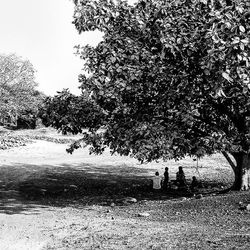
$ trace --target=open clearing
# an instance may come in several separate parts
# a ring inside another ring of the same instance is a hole
[[[75,151],[72,156],[66,153],[67,144],[59,144],[52,141],[38,139],[24,146],[0,151],[0,250],[75,249],[250,249],[250,212],[238,210],[238,202],[250,203],[250,192],[219,194],[215,196],[206,194],[202,199],[175,197],[171,197],[167,194],[153,194],[148,187],[149,179],[157,169],[162,175],[166,166],[170,167],[170,179],[174,179],[178,166],[182,165],[189,180],[194,174],[204,182],[204,188],[200,191],[205,193],[209,190],[221,190],[232,184],[233,174],[225,160],[219,154],[199,160],[197,169],[197,161],[188,158],[180,162],[171,161],[140,165],[136,160],[127,157],[111,156],[106,152],[100,156],[89,155],[87,149],[82,149]],[[137,198],[138,202],[130,205],[119,204],[120,199],[128,196]],[[150,215],[146,217],[139,217],[138,213],[146,212]],[[60,137],[52,133],[46,135],[55,138]],[[33,131],[26,131],[32,135]]]

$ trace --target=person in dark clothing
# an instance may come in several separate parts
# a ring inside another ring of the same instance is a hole
[[[169,180],[169,176],[168,167],[166,167],[165,170],[164,175],[163,188],[165,191],[168,187]]]
[[[190,187],[190,188],[192,192],[197,191],[197,189],[199,185],[199,183],[196,177],[194,176],[192,177],[192,181]]]
[[[178,187],[186,187],[187,185],[185,175],[182,167],[180,166],[179,165],[179,170],[176,174],[176,183]]]

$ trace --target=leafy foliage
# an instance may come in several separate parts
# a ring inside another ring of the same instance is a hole
[[[64,134],[69,133],[75,134],[82,133],[84,128],[90,128],[94,131],[101,126],[104,119],[104,115],[98,106],[91,100],[71,94],[68,89],[64,89],[62,92],[58,92],[57,96],[51,97],[47,97],[39,110],[39,114],[45,126],[52,126],[59,130]]]
[[[249,150],[247,118],[250,110],[249,95],[249,63],[250,57],[249,50],[250,10],[248,1],[234,1],[230,3],[222,1],[209,2],[205,1],[139,1],[137,5],[131,6],[125,1],[114,2],[110,1],[80,1],[76,6],[74,23],[79,32],[98,29],[104,33],[103,40],[96,48],[88,46],[79,49],[80,56],[86,61],[85,68],[91,75],[87,78],[81,78],[82,88],[95,93],[95,100],[109,115],[106,131],[103,136],[103,142],[110,147],[112,151],[127,155],[131,154],[141,160],[154,160],[160,158],[178,158],[188,154],[202,155],[217,150],[226,149],[232,151]]]
[[[91,128],[91,133],[85,135],[85,141],[91,145],[94,152],[99,153],[104,147],[108,146],[112,153],[116,152],[122,155],[130,155],[142,161],[150,161],[159,159],[182,158],[187,154],[201,156],[219,150],[227,150],[231,152],[245,152],[249,151],[250,86],[249,64],[250,60],[250,9],[249,2],[245,0],[226,1],[222,0],[207,1],[207,0],[160,1],[141,0],[133,6],[124,1],[100,0],[81,0],[75,2],[74,24],[79,33],[98,30],[103,32],[103,40],[96,47],[86,46],[77,48],[85,66],[84,70],[88,72],[88,77],[83,75],[79,77],[82,90],[92,94],[91,98],[103,115],[101,120],[95,123],[87,123],[83,120],[84,115],[70,123],[73,127],[80,126],[74,132],[81,132],[81,128],[87,125]],[[64,124],[57,123],[56,127],[68,132]],[[97,130],[105,124],[105,130],[101,133]],[[71,118],[76,115],[73,107]]]
[[[37,85],[35,81],[35,71],[33,65],[28,61],[20,58],[13,54],[11,55],[0,55],[0,96],[1,94],[0,103],[0,114],[1,120],[8,119],[15,123],[17,121],[18,117],[23,116],[23,118],[28,119],[26,113],[34,115],[37,111],[37,107],[44,97],[40,92],[35,89]]]

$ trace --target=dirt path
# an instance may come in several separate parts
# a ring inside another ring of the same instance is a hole
[[[97,230],[105,220],[97,217],[96,212],[91,211],[86,207],[79,209],[57,207],[55,206],[43,206],[38,202],[24,200],[16,190],[13,190],[5,186],[18,180],[20,182],[32,177],[39,178],[43,181],[44,173],[53,171],[62,172],[66,175],[73,168],[77,173],[82,170],[86,171],[90,174],[94,173],[97,177],[102,171],[99,166],[109,166],[103,169],[104,174],[111,172],[110,166],[117,167],[118,172],[127,172],[129,170],[123,169],[125,162],[127,167],[136,167],[141,168],[136,161],[129,158],[119,157],[111,157],[107,154],[100,156],[90,156],[86,150],[81,150],[75,151],[73,155],[66,154],[65,150],[68,145],[42,141],[37,141],[24,147],[17,148],[1,151],[0,178],[0,195],[2,195],[0,202],[0,250],[29,249],[33,250],[47,248],[49,244],[51,247],[61,241],[64,237],[75,233],[76,227],[80,230],[90,224]],[[85,246],[91,245],[91,241],[96,241],[91,237],[87,241]],[[92,221],[91,215],[95,218],[94,225]],[[147,170],[145,175],[150,175]]]
[[[249,225],[250,217],[249,213],[238,211],[236,203],[240,200],[233,195],[214,198],[209,197],[202,200],[149,201],[124,207],[85,206],[76,208],[66,207],[62,208],[52,207],[36,207],[30,208],[19,214],[8,215],[0,214],[0,225],[1,235],[0,237],[1,249],[5,250],[22,249],[29,250],[46,249],[61,250],[65,249],[69,250],[74,249],[245,249],[249,249],[250,245],[250,232]],[[148,217],[138,217],[138,212],[147,212],[151,215]],[[240,199],[247,200],[250,195],[245,193]]]
[[[89,156],[87,150],[78,150],[72,155],[64,153],[67,145],[41,141],[37,141],[25,147],[15,148],[0,152],[1,161],[0,166],[0,250],[18,250],[79,249],[250,249],[250,232],[249,227],[250,217],[248,212],[238,210],[238,201],[249,202],[249,193],[231,194],[226,196],[208,197],[199,200],[195,199],[181,199],[168,200],[161,196],[157,197],[143,193],[140,187],[147,183],[149,177],[157,170],[162,174],[166,164],[160,163],[141,165],[131,158],[115,156],[111,156],[107,153],[101,156]],[[230,179],[228,166],[219,157],[214,159],[205,159],[199,173],[204,176],[209,172],[211,178],[224,182]],[[137,195],[138,202],[127,206],[109,205],[117,196],[122,197],[128,195],[130,191]],[[35,185],[38,190],[46,190],[38,199],[34,199],[34,190],[27,189],[24,193],[20,192],[20,187],[26,183]],[[197,170],[191,167],[192,161],[182,161],[186,168],[187,175],[192,176]],[[172,166],[170,174],[172,179],[180,163],[168,162]],[[138,217],[141,212],[149,213],[149,217]],[[30,196],[23,195],[30,192]]]

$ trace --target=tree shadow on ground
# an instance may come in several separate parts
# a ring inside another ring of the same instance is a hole
[[[33,215],[40,214],[42,208],[48,208],[48,206],[43,205],[33,201],[23,201],[22,199],[18,198],[10,198],[8,199],[4,198],[0,198],[0,214],[3,213],[1,214],[15,215],[13,214]]]
[[[112,165],[101,165],[83,164],[39,165],[26,164],[4,165],[0,167],[0,199],[1,203],[0,208],[0,213],[12,214],[15,213],[25,213],[29,211],[36,213],[36,206],[63,206],[109,205],[113,203],[119,205],[124,205],[124,203],[118,203],[125,197],[133,197],[139,200],[145,200],[168,199],[192,195],[190,192],[180,191],[153,193],[150,186],[150,177],[155,170],[132,166],[129,166],[124,164],[116,166]]]

